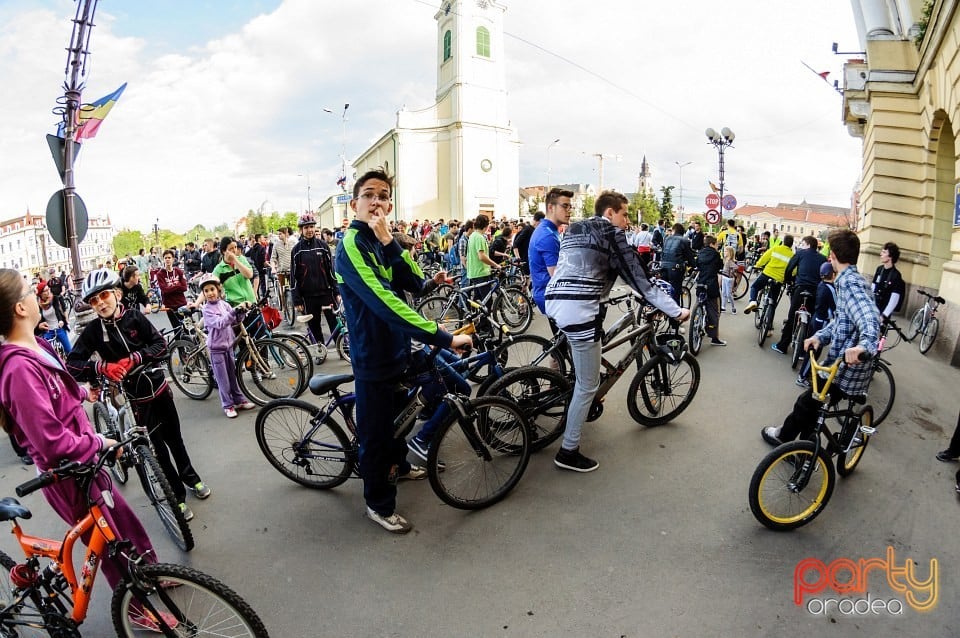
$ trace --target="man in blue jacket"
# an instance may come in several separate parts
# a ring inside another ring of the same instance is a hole
[[[403,251],[390,232],[388,217],[392,209],[392,179],[380,169],[364,173],[356,182],[350,206],[356,215],[337,247],[335,267],[350,336],[351,358],[355,381],[357,434],[359,443],[359,470],[363,480],[367,516],[390,532],[401,534],[409,532],[413,526],[395,511],[397,479],[423,479],[427,471],[408,462],[406,441],[394,437],[394,419],[405,406],[406,392],[401,382],[410,360],[412,338],[425,344],[464,350],[473,342],[468,335],[451,335],[407,306],[393,290],[422,290],[423,281],[403,258]]]
[[[801,240],[799,249],[790,260],[787,265],[785,275],[785,283],[794,283],[793,293],[785,324],[779,341],[770,347],[773,351],[786,355],[794,328],[795,314],[801,305],[803,294],[808,294],[810,306],[807,311],[812,311],[820,279],[820,268],[827,260],[819,251],[819,242],[814,236],[807,236]],[[802,336],[805,340],[807,335]]]

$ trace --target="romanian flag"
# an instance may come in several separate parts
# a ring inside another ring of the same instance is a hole
[[[78,114],[78,122],[75,137],[76,141],[95,137],[102,122],[118,100],[128,84],[124,84],[112,93],[92,103],[82,105]],[[57,136],[65,137],[65,127],[62,122],[59,126]]]

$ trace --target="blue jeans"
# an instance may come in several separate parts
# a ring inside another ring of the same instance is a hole
[[[574,450],[579,447],[582,428],[588,415],[600,383],[600,373],[602,349],[602,343],[598,341],[576,341],[567,339],[570,353],[576,376],[576,381],[568,410],[562,445],[563,449]]]
[[[55,339],[60,342],[64,349],[65,353],[69,354],[72,349],[67,331],[62,328],[56,328],[58,329],[49,330],[44,333],[43,338],[49,341]]]

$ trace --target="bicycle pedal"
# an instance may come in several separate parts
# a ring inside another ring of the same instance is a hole
[[[861,433],[866,435],[871,436],[877,432],[877,428],[871,426],[861,425],[859,429]]]

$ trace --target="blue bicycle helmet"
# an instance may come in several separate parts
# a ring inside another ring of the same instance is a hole
[[[830,276],[834,273],[833,267],[830,261],[826,261],[821,265],[820,270],[820,277],[823,278]]]
[[[658,287],[666,294],[671,297],[674,295],[674,289],[672,285],[667,281],[663,279],[655,279],[652,283]]]

